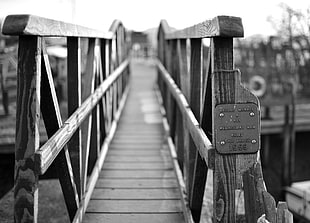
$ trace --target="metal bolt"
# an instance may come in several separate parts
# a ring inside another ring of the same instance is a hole
[[[256,144],[257,142],[254,138],[251,142],[252,144]]]
[[[221,141],[220,143],[221,145],[225,145],[225,141]]]
[[[255,116],[255,113],[254,112],[250,112],[249,114],[251,117]]]
[[[224,113],[220,113],[219,115],[220,117],[224,117],[225,116]]]

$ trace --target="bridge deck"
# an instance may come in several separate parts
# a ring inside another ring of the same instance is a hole
[[[162,123],[162,119],[154,89],[154,84],[156,75],[156,71],[151,63],[140,63],[136,61],[132,63],[132,70],[131,89],[114,138],[112,142],[104,164],[84,218],[84,222],[165,222],[174,223],[184,222],[182,210],[182,205],[178,188],[178,182],[174,170],[168,147],[164,135],[164,131]]]

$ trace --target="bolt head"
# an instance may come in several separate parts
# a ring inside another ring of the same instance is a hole
[[[254,138],[251,142],[252,144],[256,144],[257,142]]]
[[[225,141],[221,141],[220,143],[221,145],[225,145]]]
[[[253,116],[254,118],[255,114],[254,112],[250,112],[249,114],[252,118]]]
[[[225,116],[224,113],[220,113],[219,115],[220,117],[224,117]]]

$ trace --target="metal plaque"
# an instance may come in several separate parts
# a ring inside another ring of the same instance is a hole
[[[219,105],[215,107],[214,120],[216,143],[216,148],[219,153],[226,154],[253,153],[257,152],[259,148],[260,115],[258,109],[258,105],[251,103],[246,104],[227,104]]]

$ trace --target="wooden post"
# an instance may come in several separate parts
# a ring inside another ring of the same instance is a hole
[[[215,119],[219,117],[213,117],[213,144],[216,149],[215,154],[214,179],[213,183],[214,195],[214,218],[216,222],[241,222],[245,216],[244,210],[242,207],[244,199],[242,184],[242,174],[256,163],[257,159],[257,152],[247,153],[248,152],[222,154],[218,152],[218,143],[216,139]],[[213,114],[215,115],[215,109],[217,105],[224,104],[250,103],[258,106],[257,98],[240,86],[240,74],[236,71],[234,71],[233,58],[233,38],[224,38],[216,37],[211,39],[211,56],[212,86],[213,96],[212,101]],[[260,134],[253,136],[253,144],[260,146]],[[259,109],[253,117],[260,117]],[[259,122],[254,128],[260,128]],[[242,208],[237,208],[240,204]]]
[[[39,147],[39,131],[40,109],[40,89],[41,67],[41,38],[34,36],[20,36],[19,40],[17,80],[17,100],[16,123],[15,165],[14,188],[14,222],[37,222],[38,210],[38,175],[35,170],[34,153]]]

